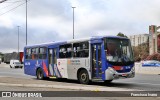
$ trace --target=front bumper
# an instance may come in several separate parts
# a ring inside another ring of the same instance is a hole
[[[105,72],[105,79],[108,80],[120,79],[129,78],[133,78],[135,75],[135,71],[132,71],[124,73],[119,73],[115,71],[107,69]]]

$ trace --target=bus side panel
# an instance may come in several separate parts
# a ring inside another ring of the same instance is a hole
[[[48,63],[47,62],[49,61],[45,60],[27,60],[26,62],[25,60],[24,66],[25,64],[24,70],[25,74],[29,75],[36,76],[36,72],[38,68],[41,68],[43,70],[44,76],[45,77],[47,77],[49,73],[48,72],[48,66],[47,68],[48,64],[47,66]]]
[[[24,70],[25,74],[35,76],[36,75],[35,72],[35,60],[25,60],[24,65]]]
[[[67,68],[68,72],[67,70],[68,74],[68,79],[77,79],[77,73],[80,68],[86,69],[88,73],[89,77],[91,77],[90,71],[90,67],[89,64],[90,66],[89,61],[90,61],[89,58],[77,58],[73,59],[68,59],[67,64]]]

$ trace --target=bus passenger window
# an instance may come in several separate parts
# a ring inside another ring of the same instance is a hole
[[[39,50],[39,59],[46,59],[47,58],[47,54],[46,49],[44,46],[42,49],[42,46]]]
[[[61,45],[59,49],[59,58],[71,58],[72,56],[72,45],[71,44],[67,44],[65,45]]]
[[[33,61],[35,59],[35,55],[36,49],[34,48],[32,48],[32,53],[31,51],[32,59]]]
[[[67,56],[65,57],[70,58],[72,55],[72,47],[70,45],[67,49]]]
[[[74,50],[73,51],[73,55],[74,53],[73,57],[79,57],[79,52],[80,50],[79,43],[74,43],[73,46]]]
[[[63,45],[62,47],[61,45],[59,53],[59,58],[65,58],[65,55],[66,51]]]
[[[89,43],[87,42],[83,42],[81,43],[74,43],[73,45],[74,51],[73,49],[74,57],[88,57],[89,55]]]
[[[31,59],[31,50],[32,49],[28,48],[26,50],[26,55],[25,56],[26,58],[24,59]]]
[[[35,54],[33,55],[35,55],[35,59],[38,59],[39,49],[40,48],[36,48],[35,50]]]

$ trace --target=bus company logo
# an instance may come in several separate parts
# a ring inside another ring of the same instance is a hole
[[[30,62],[25,62],[25,65],[30,65]]]
[[[11,92],[2,92],[2,97],[11,97]]]
[[[38,61],[38,59],[35,65],[37,67],[41,66],[40,65]]]
[[[80,60],[71,60],[71,64],[74,65],[80,65]]]

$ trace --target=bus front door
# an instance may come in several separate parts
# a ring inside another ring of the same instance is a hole
[[[49,72],[49,76],[56,76],[56,74],[54,70],[55,68],[54,67],[58,66],[56,65],[57,63],[57,48],[52,49],[54,48],[50,48],[48,54],[49,52],[48,56],[49,54],[49,61],[48,59],[49,63],[49,70],[48,68]]]
[[[101,44],[92,44],[92,79],[102,79],[102,67],[101,54]]]

